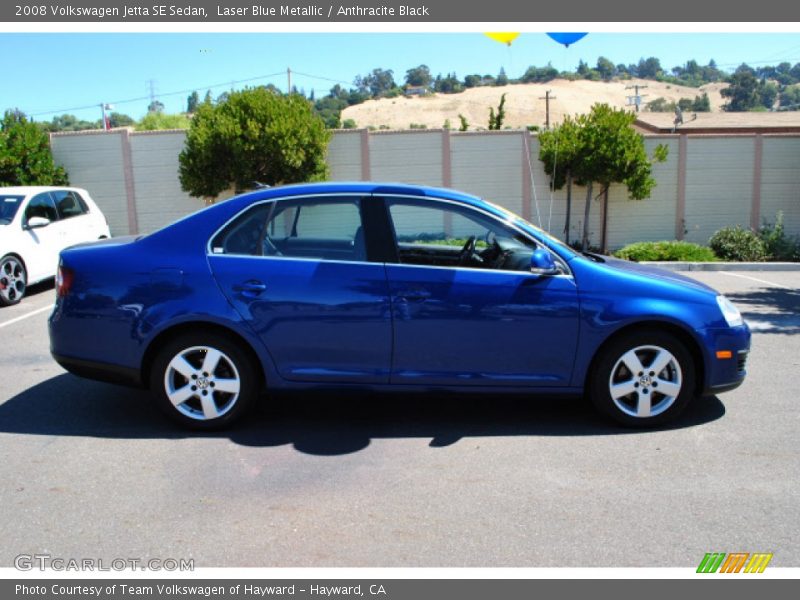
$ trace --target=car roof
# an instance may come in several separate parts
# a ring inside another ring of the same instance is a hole
[[[390,182],[322,182],[320,183],[311,183],[295,184],[264,188],[238,196],[240,198],[247,198],[251,200],[259,200],[278,197],[320,194],[346,194],[350,193],[364,195],[398,195],[424,197],[431,197],[458,201],[470,204],[483,206],[483,202],[479,197],[449,189],[429,186]]]
[[[0,194],[13,195],[27,195],[50,191],[65,190],[87,193],[84,189],[71,186],[11,186],[7,187],[0,187]]]

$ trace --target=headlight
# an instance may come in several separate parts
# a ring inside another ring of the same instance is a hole
[[[741,313],[735,305],[723,295],[718,295],[716,299],[723,316],[730,327],[741,326],[744,322]]]

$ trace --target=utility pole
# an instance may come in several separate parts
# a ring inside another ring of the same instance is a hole
[[[539,97],[539,99],[544,99],[546,102],[546,121],[545,128],[549,131],[550,125],[550,99],[556,99],[556,97],[550,95],[551,91],[547,89],[545,97]]]
[[[635,95],[627,97],[628,102],[628,106],[634,105],[635,111],[639,113],[639,107],[641,103],[641,98],[648,96],[639,94],[640,89],[644,89],[648,87],[647,85],[635,84],[631,86],[626,86],[625,90],[630,89],[635,89]]]
[[[292,93],[291,73],[291,69],[287,66],[287,95]]]
[[[110,123],[106,111],[114,109],[114,105],[106,103],[101,103],[100,105],[102,113],[103,130],[106,131],[110,129]]]

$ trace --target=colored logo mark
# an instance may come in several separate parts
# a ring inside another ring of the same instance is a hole
[[[763,573],[766,568],[773,557],[773,553],[706,553],[697,568],[696,573]]]

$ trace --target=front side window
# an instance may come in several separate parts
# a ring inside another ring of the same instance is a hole
[[[79,196],[75,192],[67,190],[59,190],[52,193],[60,218],[64,219],[85,214],[86,210],[85,204]]]
[[[226,227],[212,240],[211,251],[215,254],[236,254],[241,255],[362,261],[366,260],[366,251],[360,213],[360,199],[352,197],[316,198],[290,199],[259,204],[246,211]]]
[[[42,217],[47,219],[52,222],[58,220],[58,215],[56,207],[49,192],[45,192],[37,195],[29,203],[25,212],[25,219],[26,223],[31,217]]]
[[[441,202],[411,199],[388,199],[388,205],[397,244],[400,263],[408,264],[526,271],[530,269],[530,259],[536,245],[533,241],[489,216],[467,207]]]

